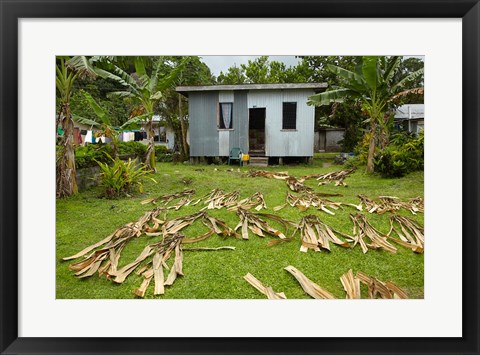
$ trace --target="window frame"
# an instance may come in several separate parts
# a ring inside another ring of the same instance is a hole
[[[282,131],[295,131],[297,130],[298,104],[296,101],[284,101],[286,102],[282,102]],[[294,104],[295,106],[294,126],[293,128],[288,126],[287,128],[286,125],[285,108],[285,104]]]
[[[220,130],[224,131],[233,130],[233,102],[219,102],[217,108],[218,106],[217,123],[217,129]],[[222,126],[223,120],[222,105],[225,105],[223,104],[227,104],[231,105],[231,115],[230,126],[229,128],[223,127]]]

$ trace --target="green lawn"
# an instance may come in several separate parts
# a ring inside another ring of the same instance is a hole
[[[339,298],[346,297],[339,277],[351,268],[353,272],[360,271],[384,281],[392,281],[405,290],[411,298],[424,298],[424,256],[400,246],[397,253],[393,254],[380,250],[370,250],[364,255],[359,246],[349,250],[332,244],[330,252],[299,252],[300,242],[298,232],[291,242],[272,247],[266,245],[273,237],[260,238],[250,233],[250,240],[224,239],[215,235],[205,241],[187,245],[204,247],[235,246],[237,250],[207,251],[185,251],[183,269],[185,276],[180,276],[172,286],[166,287],[165,295],[153,296],[153,280],[148,289],[145,298],[169,298],[194,299],[211,298],[226,299],[247,298],[266,298],[242,279],[249,271],[266,286],[270,286],[277,292],[284,292],[288,298],[308,298],[294,277],[282,268],[292,264],[309,278]],[[67,267],[73,261],[65,262],[60,259],[72,255],[105,237],[126,223],[135,221],[155,206],[139,204],[142,200],[191,188],[196,190],[194,197],[202,197],[214,188],[220,188],[228,192],[235,190],[240,191],[240,198],[246,198],[259,191],[264,194],[268,209],[260,212],[273,213],[296,222],[305,214],[315,214],[332,227],[347,234],[352,234],[352,225],[349,216],[355,209],[349,207],[336,211],[335,217],[311,208],[303,213],[289,206],[277,212],[273,212],[273,207],[284,203],[288,188],[284,181],[259,177],[255,178],[246,177],[244,173],[251,168],[235,166],[231,173],[226,165],[218,166],[157,163],[156,183],[146,181],[144,193],[116,200],[108,200],[100,197],[100,188],[94,188],[67,199],[57,200],[56,219],[56,271],[56,297],[61,299],[120,298],[134,298],[134,290],[140,286],[143,278],[132,273],[123,284],[119,285],[97,275],[79,281]],[[357,194],[364,194],[374,199],[381,195],[391,195],[406,199],[424,195],[423,172],[417,172],[400,179],[388,179],[365,175],[362,168],[346,179],[347,187],[336,187],[332,184],[317,186],[316,180],[309,180],[305,183],[318,192],[342,193],[344,197],[332,197],[334,201],[359,204]],[[291,175],[296,176],[340,170],[339,166],[322,167],[322,161],[315,160],[313,165],[270,167],[265,170],[286,171]],[[134,260],[145,246],[157,242],[159,237],[142,236],[130,242],[122,253],[119,263],[120,267]],[[233,228],[239,222],[236,213],[223,209],[207,211],[212,215],[225,221]],[[368,214],[369,221],[381,231],[387,232],[389,228],[389,214],[382,215]],[[201,205],[182,207],[179,211],[169,210],[167,218],[173,218],[197,212]],[[197,236],[208,229],[198,221],[181,232],[190,237]],[[423,225],[423,214],[413,215],[406,210],[399,213],[413,218]],[[185,180],[192,181],[186,186]]]

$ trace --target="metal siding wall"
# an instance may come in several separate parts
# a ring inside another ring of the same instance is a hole
[[[190,156],[196,157],[199,156],[218,156],[219,138],[217,127],[217,115],[218,99],[219,95],[217,91],[210,92],[193,92],[189,93],[190,148]]]
[[[295,90],[271,91],[257,90],[248,93],[248,108],[253,108],[254,106],[258,108],[262,107],[266,107],[266,125],[265,129],[266,141],[266,146],[265,148],[267,156],[313,156],[314,130],[314,107],[306,104],[308,97],[315,93],[311,90]],[[296,131],[282,131],[282,120],[283,102],[297,102],[297,118]]]
[[[230,135],[229,139],[230,149],[237,147],[241,148],[243,152],[248,152],[248,116],[247,95],[247,91],[235,91],[234,94],[233,117],[233,130],[229,131]]]
[[[266,156],[285,156],[282,153],[284,149],[277,141],[281,127],[282,103],[282,98],[281,91],[275,91],[257,90],[248,92],[248,108],[266,108],[265,127],[265,152]]]

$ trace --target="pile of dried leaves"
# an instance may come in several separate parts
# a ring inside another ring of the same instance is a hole
[[[390,217],[390,230],[387,234],[391,239],[393,241],[401,245],[411,249],[416,253],[423,253],[424,249],[424,230],[422,226],[416,222],[409,218],[395,214]],[[390,237],[394,231],[400,239]]]
[[[352,238],[333,229],[323,222],[315,215],[308,215],[303,217],[294,233],[294,234],[298,231],[300,232],[301,242],[302,244],[300,248],[300,252],[307,252],[309,248],[317,252],[323,249],[330,251],[330,242],[346,248],[350,248],[350,244],[340,239],[338,236]]]
[[[354,276],[351,269],[339,278],[345,290],[347,299],[361,299],[361,291],[360,284],[362,283],[368,286],[368,299],[374,299],[378,298],[387,299],[407,299],[408,297],[404,291],[392,282],[389,281],[385,282],[373,277],[371,277],[360,271]],[[290,265],[284,269],[295,277],[305,292],[313,298],[318,299],[336,299],[331,293],[309,279],[301,271]]]
[[[376,201],[364,195],[358,195],[361,202],[358,206],[352,204],[348,204],[355,207],[359,210],[362,211],[365,205],[365,210],[371,213],[383,214],[387,212],[396,212],[403,208],[409,210],[412,214],[416,214],[418,212],[424,212],[424,205],[423,198],[419,197],[412,199],[407,202],[402,202],[399,197],[391,196],[379,196],[378,201]]]
[[[336,186],[348,186],[344,181],[345,178],[356,170],[356,168],[352,168],[352,169],[337,171],[329,173],[324,174],[320,174],[306,175],[299,179],[302,182],[308,179],[315,179],[318,181],[320,181],[318,185],[323,185],[329,182],[334,182]]]
[[[382,249],[392,253],[396,253],[397,249],[393,245],[388,242],[388,237],[380,232],[371,225],[368,221],[365,215],[360,213],[356,213],[355,215],[351,214],[350,213],[350,217],[353,223],[353,233],[352,240],[354,243],[353,248],[358,243],[361,247],[363,253],[367,253],[368,249]],[[371,242],[367,243],[365,240],[367,239]]]
[[[307,187],[303,184],[304,180],[300,180],[290,175],[286,172],[274,172],[263,171],[259,171],[252,171],[246,174],[249,177],[261,177],[272,178],[281,180],[285,180],[287,185],[292,191],[296,192],[311,191],[311,188]]]
[[[105,275],[109,279],[117,283],[123,283],[128,276],[143,263],[145,264],[137,271],[137,275],[143,275],[143,281],[139,288],[135,290],[135,294],[143,298],[152,278],[155,283],[154,295],[164,294],[164,286],[172,285],[178,275],[183,275],[183,251],[182,244],[193,243],[206,239],[215,233],[225,237],[241,237],[223,221],[208,215],[206,211],[197,212],[191,215],[179,217],[171,220],[159,219],[159,215],[165,210],[160,207],[146,213],[136,222],[129,223],[118,229],[108,237],[72,256],[64,258],[63,260],[71,260],[84,257],[84,259],[69,266],[78,278],[83,278],[91,276],[98,272],[99,276]],[[129,241],[142,235],[162,237],[160,241],[146,246],[134,261],[118,269],[118,264],[121,252]],[[192,224],[200,218],[205,226],[209,228],[208,232],[198,237],[188,238],[178,232]],[[219,248],[190,248],[186,250],[231,250],[235,247],[221,247]],[[176,255],[173,264],[170,268],[167,263],[173,253]],[[164,269],[170,270],[166,280],[164,280]]]
[[[171,201],[180,198],[180,200],[174,205],[167,208],[169,209],[173,209],[177,210],[184,206],[188,206],[191,202],[191,195],[195,194],[195,190],[191,189],[190,190],[186,190],[172,194],[166,194],[152,199],[148,199],[141,202],[142,205],[151,203],[156,204],[159,202],[163,202],[166,207]]]
[[[265,233],[266,234],[279,238],[283,240],[287,240],[286,236],[280,231],[274,228],[267,222],[263,219],[261,217],[269,218],[281,224],[286,227],[289,225],[294,225],[292,222],[285,220],[280,217],[274,215],[268,214],[255,214],[241,208],[237,208],[237,213],[240,218],[240,222],[238,224],[234,229],[236,231],[241,227],[241,235],[243,239],[249,239],[248,234],[248,230],[253,231],[251,232],[260,237],[265,237]]]
[[[259,212],[262,208],[266,210],[267,207],[263,194],[259,192],[256,192],[255,194],[248,198],[242,200],[238,202],[234,205],[227,210],[231,211],[235,211],[240,208],[246,210],[254,209]]]
[[[331,215],[335,215],[335,213],[329,209],[337,210],[341,207],[341,203],[332,201],[328,199],[322,198],[325,196],[338,196],[335,194],[328,194],[309,192],[305,192],[299,195],[294,195],[288,192],[286,199],[288,205],[295,207],[301,211],[306,211],[309,207],[313,207],[317,209],[325,212]],[[285,206],[285,205],[275,207],[274,210],[277,211]]]
[[[222,189],[214,189],[207,194],[196,201],[191,205],[193,206],[197,204],[202,201],[204,202],[202,203],[208,205],[204,207],[200,210],[211,209],[219,209],[225,207],[229,207],[235,204],[239,196],[239,191],[234,191],[229,193],[225,193]]]

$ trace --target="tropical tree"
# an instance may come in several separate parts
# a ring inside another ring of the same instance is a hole
[[[56,126],[61,123],[64,134],[60,143],[61,147],[60,154],[57,158],[56,193],[57,197],[65,197],[77,193],[78,189],[76,181],[76,176],[74,146],[74,140],[73,136],[74,128],[70,106],[70,100],[72,95],[74,84],[77,78],[88,77],[95,78],[96,74],[94,70],[92,61],[83,56],[77,56],[72,58],[61,57],[57,59],[56,70],[56,85],[57,95],[59,99],[59,106]]]
[[[389,129],[388,125],[393,116],[392,110],[395,105],[394,99],[400,93],[404,95],[414,90],[419,94],[419,88],[407,89],[409,85],[423,75],[423,68],[417,70],[402,77],[397,76],[401,62],[401,57],[396,56],[392,57],[366,56],[356,58],[356,64],[354,72],[331,64],[327,65],[328,70],[339,77],[341,81],[340,86],[328,91],[311,96],[307,102],[312,105],[321,106],[337,102],[344,102],[347,98],[352,98],[360,102],[363,112],[369,117],[364,122],[369,124],[369,144],[367,160],[367,172],[373,172],[374,168],[373,161],[377,142],[385,143],[388,138]]]
[[[156,171],[156,167],[153,123],[154,107],[157,102],[162,99],[163,92],[172,86],[179,74],[183,68],[182,63],[173,68],[173,66],[168,74],[162,71],[165,67],[165,61],[163,57],[153,58],[153,68],[150,69],[148,63],[152,61],[152,58],[146,57],[134,57],[133,61],[136,73],[130,74],[112,62],[104,69],[97,68],[96,71],[99,76],[115,81],[123,86],[125,90],[110,92],[108,96],[117,97],[127,97],[136,102],[137,106],[132,112],[130,119],[121,127],[125,127],[147,121],[147,127],[149,135],[149,140],[145,159],[145,163],[150,170]]]
[[[112,155],[114,159],[117,156],[119,140],[119,133],[112,124],[111,121],[110,116],[106,110],[100,106],[94,98],[87,92],[83,91],[83,94],[89,107],[93,110],[98,120],[94,120],[73,114],[75,121],[82,124],[90,125],[94,125],[99,128],[97,132],[101,135],[111,139]]]

